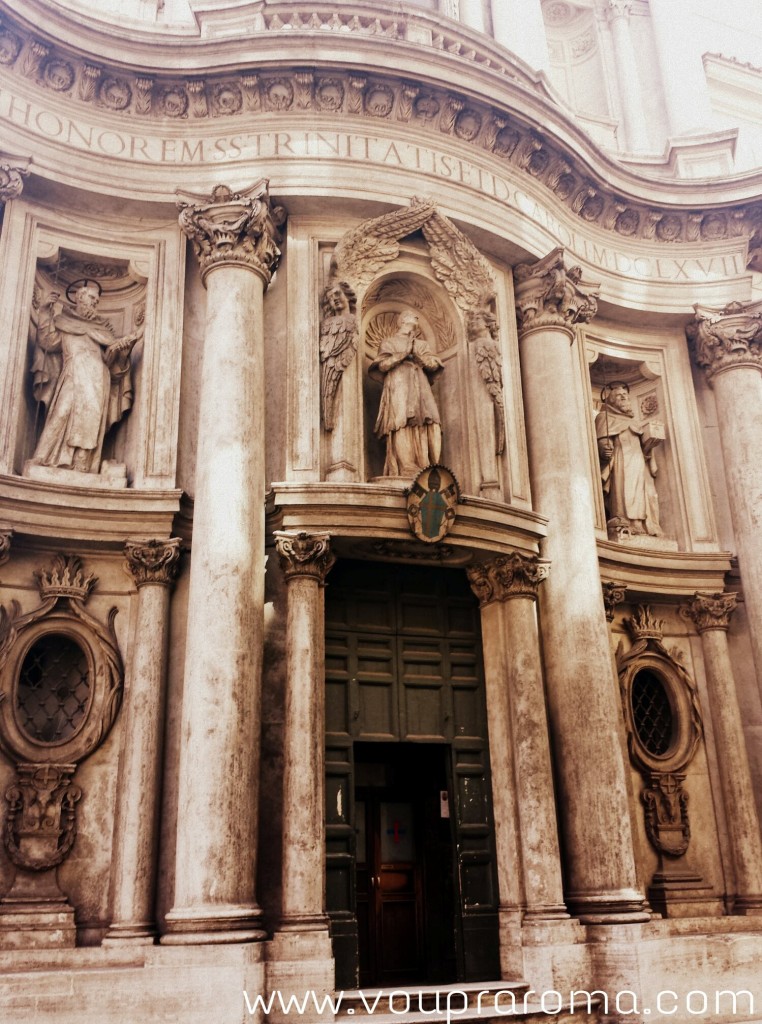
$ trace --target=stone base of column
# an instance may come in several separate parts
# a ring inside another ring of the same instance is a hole
[[[527,909],[524,914],[524,922],[538,922],[560,920],[570,920],[570,915],[565,905],[561,904],[560,905],[536,906]]]
[[[644,897],[635,890],[621,890],[598,894],[567,893],[567,904],[569,913],[580,920],[584,924],[594,925],[623,924],[634,924],[650,920],[651,914],[646,906]]]
[[[74,909],[66,903],[44,906],[10,902],[0,906],[0,950],[49,949],[73,949],[76,944],[76,931]]]
[[[322,930],[288,931],[278,931],[266,945],[267,951],[266,977],[268,993],[276,995],[268,1016],[269,1022],[283,1022],[293,1019],[293,1010],[287,1014],[282,1007],[289,1005],[289,998],[294,997],[300,1004],[308,997],[308,1003],[299,1015],[299,1021],[332,1021],[335,1015],[327,997],[332,997],[335,987],[335,965],[330,937],[327,927],[327,919],[323,918],[324,924]]]
[[[754,895],[737,896],[734,902],[733,911],[734,915],[749,916],[762,916],[762,895]]]
[[[517,907],[499,907],[498,914],[499,948],[501,980],[513,980],[523,977],[524,966],[523,961],[521,927],[521,910]]]
[[[163,945],[195,945],[204,944],[261,942],[268,936],[262,926],[262,911],[257,905],[247,906],[230,905],[198,908],[174,909],[166,916],[166,929],[160,940]]]
[[[122,922],[111,924],[101,945],[108,946],[153,945],[157,940],[158,933],[155,925],[151,922]]]

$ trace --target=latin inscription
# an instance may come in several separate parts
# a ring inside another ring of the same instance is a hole
[[[37,135],[98,156],[147,164],[181,166],[313,158],[331,158],[400,168],[443,180],[452,181],[504,203],[543,226],[565,247],[591,265],[616,274],[666,282],[720,280],[746,272],[741,252],[714,256],[677,258],[634,255],[590,240],[572,228],[525,191],[489,169],[434,148],[360,133],[325,131],[240,132],[216,137],[172,138],[125,132],[81,123],[4,91],[0,91],[0,117]]]

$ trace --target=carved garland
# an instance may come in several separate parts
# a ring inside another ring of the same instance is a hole
[[[625,652],[620,642],[616,658],[630,758],[642,775],[646,785],[641,795],[644,806],[646,832],[649,840],[659,854],[675,858],[683,856],[688,848],[690,837],[688,810],[688,795],[683,788],[686,770],[694,756],[703,733],[703,726],[696,685],[677,659],[663,644],[663,623],[654,617],[648,606],[640,606],[632,617],[624,620],[635,641],[629,651]],[[638,684],[644,679],[655,684],[669,704],[671,719],[671,732],[664,740],[664,751],[655,751],[646,741],[639,726],[636,705]]]
[[[190,76],[186,79],[142,76],[98,67],[25,35],[0,21],[0,64],[52,91],[119,114],[174,119],[248,116],[269,112],[288,113],[339,114],[412,123],[436,133],[449,135],[494,154],[543,184],[580,219],[624,236],[666,243],[696,242],[751,235],[762,226],[762,204],[740,205],[728,211],[689,212],[655,207],[636,201],[629,202],[588,177],[589,171],[575,169],[563,149],[510,113],[436,87],[423,87],[416,81],[332,70],[323,74],[297,70],[266,73],[251,68],[234,75]],[[328,18],[294,12],[285,22],[277,13],[264,20],[266,30],[312,33],[329,29],[399,37],[398,20],[341,18],[333,11]],[[476,59],[475,53],[454,36],[450,40],[440,35],[434,37],[434,46],[467,59]],[[479,62],[530,88],[534,84],[514,69],[481,55]]]
[[[14,865],[37,873],[59,865],[70,851],[76,835],[75,807],[82,791],[72,782],[77,765],[100,746],[113,725],[121,703],[124,671],[113,625],[117,609],[113,607],[104,626],[83,608],[97,580],[92,574],[86,575],[78,557],[58,554],[49,568],[36,573],[42,603],[29,613],[21,614],[20,605],[13,600],[9,610],[0,605],[0,748],[16,765],[16,781],[5,793],[8,809],[4,830],[4,844]],[[63,737],[48,739],[33,732],[23,720],[20,678],[25,661],[36,642],[52,636],[73,642],[86,658],[89,694],[78,699],[77,720]]]

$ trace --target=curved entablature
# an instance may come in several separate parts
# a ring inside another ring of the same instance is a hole
[[[115,179],[134,180],[126,161],[153,160],[148,140],[169,138],[168,146],[189,147],[189,163],[217,166],[249,156],[267,158],[268,152],[242,152],[241,135],[281,127],[309,118],[317,131],[335,131],[339,121],[351,131],[358,121],[380,133],[450,142],[544,188],[550,201],[584,223],[626,239],[668,244],[712,242],[752,235],[762,219],[760,174],[702,184],[702,209],[696,209],[696,181],[654,181],[622,166],[599,149],[563,108],[544,79],[495,45],[459,25],[452,38],[443,34],[448,19],[395,5],[385,13],[379,4],[354,4],[362,13],[336,27],[313,6],[310,19],[303,4],[251,4],[249,38],[244,44],[231,25],[192,39],[137,38],[118,40],[99,28],[81,26],[59,11],[53,19],[46,14],[47,35],[0,4],[0,71],[8,82],[0,107],[0,119],[24,133],[57,143],[58,161],[36,159],[36,169],[45,176],[60,160],[60,146],[82,151],[88,139],[110,126],[115,134],[97,155],[110,159]],[[132,149],[118,141],[121,130],[131,133]],[[193,140],[209,135],[209,154]],[[351,55],[346,48],[347,34],[352,34]],[[157,185],[155,198],[167,198]]]

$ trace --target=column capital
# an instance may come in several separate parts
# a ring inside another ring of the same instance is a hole
[[[125,546],[125,569],[132,576],[137,587],[152,584],[168,586],[172,585],[178,574],[180,557],[182,553],[182,545],[179,537],[166,540],[128,541]]]
[[[718,373],[738,367],[752,367],[762,371],[762,301],[748,303],[733,302],[721,308],[694,305],[695,317],[686,327],[686,334],[693,359],[700,368],[704,370],[709,382]]]
[[[326,533],[312,534],[303,531],[299,532],[276,531],[274,534],[281,567],[287,582],[299,577],[313,578],[321,585],[325,585],[326,576],[335,562],[335,556],[330,550],[330,535]]]
[[[600,285],[582,280],[582,269],[578,266],[566,268],[563,248],[558,247],[545,257],[533,264],[519,264],[514,269],[516,308],[520,335],[539,328],[563,328],[571,334],[571,328],[577,323],[590,321],[597,311],[597,296]]]
[[[13,534],[13,530],[11,528],[2,526],[0,529],[0,566],[9,560],[10,555],[10,551]]]
[[[613,581],[604,581],[602,584],[603,597],[607,621],[612,622],[614,618],[616,606],[624,601],[626,596],[627,586],[621,583]]]
[[[278,264],[281,252],[278,246],[280,235],[278,229],[285,221],[286,214],[284,208],[272,205],[267,180],[262,178],[247,189],[235,192],[226,185],[216,185],[209,196],[199,194],[178,192],[179,225],[191,242],[199,262],[203,280],[215,268],[223,266],[238,266],[259,274],[267,287]]]
[[[11,199],[17,198],[23,192],[23,177],[28,175],[27,161],[8,160],[0,158],[0,206]]]
[[[608,0],[607,7],[608,18],[612,22],[620,18],[628,19],[632,8],[632,0]]]
[[[699,634],[709,630],[728,630],[731,616],[737,605],[737,594],[732,592],[706,593],[697,592],[694,597],[684,608],[686,616],[693,621]]]
[[[549,575],[550,563],[535,556],[525,556],[517,551],[504,556],[499,556],[490,562],[480,564],[467,568],[466,572],[472,589],[483,607],[495,601],[503,602],[513,598],[525,598],[536,599],[539,584]]]

